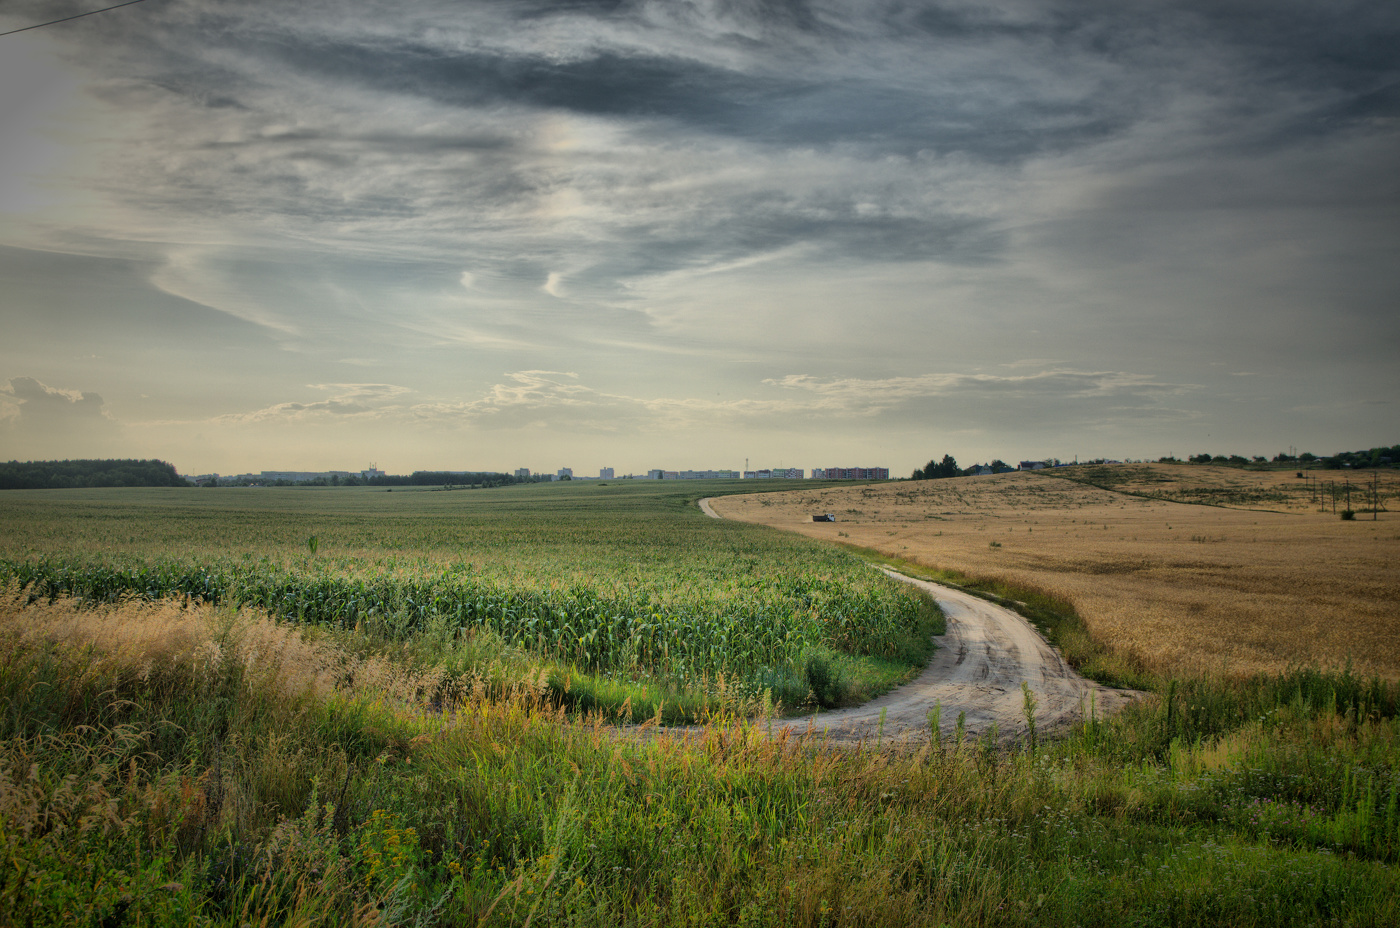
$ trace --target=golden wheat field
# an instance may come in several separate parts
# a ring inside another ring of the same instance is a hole
[[[1342,521],[1293,473],[1252,473],[1210,466],[1140,465],[1096,468],[1095,487],[1042,473],[1018,473],[719,498],[711,504],[719,515],[858,545],[925,565],[1038,589],[1074,604],[1095,638],[1157,672],[1245,674],[1313,664],[1338,668],[1350,661],[1358,673],[1400,679],[1400,513],[1359,511],[1355,521]],[[1176,489],[1235,491],[1235,504],[1254,508],[1226,508],[1230,493],[1205,493],[1217,506],[1140,497]],[[1381,500],[1396,493],[1396,478],[1382,479]],[[812,514],[834,513],[836,523],[812,523]],[[1360,510],[1359,480],[1353,475],[1353,507]]]

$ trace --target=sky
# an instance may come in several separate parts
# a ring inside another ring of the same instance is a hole
[[[595,0],[150,0],[0,40],[0,459],[160,457],[187,474],[275,470],[513,470],[642,473],[649,469],[886,466],[897,476],[947,453],[962,462],[1347,451],[1400,441],[1400,3],[1278,0],[940,0]],[[4,0],[0,33],[109,5],[103,0]]]

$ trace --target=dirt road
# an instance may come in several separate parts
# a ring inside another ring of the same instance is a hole
[[[941,706],[941,729],[946,736],[953,733],[959,712],[964,713],[967,736],[982,735],[995,723],[1002,738],[1021,737],[1026,731],[1021,684],[1027,682],[1038,703],[1035,714],[1038,731],[1047,733],[1072,723],[1091,710],[1101,717],[1120,708],[1138,694],[1103,687],[1076,674],[1023,617],[1008,609],[959,590],[886,571],[893,577],[913,584],[933,595],[946,615],[946,633],[935,641],[940,648],[918,679],[862,706],[775,722],[772,730],[786,729],[795,734],[810,732],[833,743],[872,742],[881,736],[885,742],[926,740],[930,734],[928,712]],[[700,508],[717,519],[708,499],[700,501]]]
[[[862,706],[785,721],[783,725],[795,733],[811,730],[833,742],[873,741],[879,734],[881,712],[885,713],[882,738],[887,741],[927,740],[930,733],[928,712],[941,705],[941,728],[945,736],[953,733],[959,712],[964,712],[967,736],[981,735],[995,723],[1002,738],[1019,738],[1026,732],[1021,683],[1027,682],[1038,704],[1034,713],[1038,730],[1044,734],[1073,723],[1092,709],[1099,717],[1117,710],[1137,694],[1103,687],[1076,674],[1022,617],[1008,609],[961,591],[887,571],[892,576],[913,584],[933,595],[948,618],[946,634],[936,639],[939,649],[918,679]]]

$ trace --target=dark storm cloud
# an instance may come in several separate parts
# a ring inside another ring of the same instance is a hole
[[[1002,159],[1065,146],[1106,134],[1123,121],[1121,117],[1106,118],[1082,102],[1033,105],[1015,99],[974,110],[950,95],[940,99],[921,89],[883,86],[854,79],[838,82],[724,70],[694,61],[604,51],[580,60],[558,61],[543,57],[509,57],[493,54],[453,54],[422,45],[341,45],[288,52],[283,62],[331,80],[361,83],[376,90],[419,96],[449,106],[477,108],[504,104],[566,111],[591,116],[673,122],[688,129],[719,133],[777,145],[879,143],[894,150],[972,151],[985,158]]]
[[[838,183],[796,192],[742,186],[701,191],[637,216],[625,185],[626,163],[614,163],[617,179],[595,178],[594,191],[618,204],[610,228],[646,230],[628,257],[608,262],[623,267],[659,262],[658,270],[746,250],[806,242],[836,253],[905,259],[985,260],[1000,253],[1001,237],[957,205],[925,202],[910,210],[857,214],[857,198],[889,208],[932,182],[914,159],[956,156],[995,170],[1012,170],[1032,158],[1064,154],[1123,136],[1182,93],[1208,101],[1201,150],[1270,151],[1341,121],[1360,123],[1396,112],[1398,15],[1369,3],[1326,15],[1305,4],[1104,4],[1072,1],[997,5],[945,3],[526,3],[416,4],[388,27],[373,3],[328,20],[325,6],[171,4],[167,15],[111,17],[86,29],[126,40],[130,80],[112,82],[101,92],[135,107],[150,89],[243,119],[187,140],[192,156],[130,194],[170,208],[252,218],[269,212],[307,223],[411,222],[469,211],[468,236],[501,211],[526,208],[574,178],[542,166],[527,128],[500,124],[502,114],[566,113],[609,124],[637,149],[660,148],[677,173],[697,170],[683,156],[713,145],[749,147],[748,156],[835,147],[857,163],[907,158],[907,170],[878,191],[849,169]],[[435,125],[421,132],[391,125],[397,101],[413,101]],[[545,262],[553,248],[589,248],[580,241],[543,246]],[[345,119],[347,109],[361,109],[367,121]]]

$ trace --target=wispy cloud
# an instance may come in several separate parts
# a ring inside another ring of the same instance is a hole
[[[1023,404],[1030,415],[1049,404],[1082,403],[1098,412],[1106,402],[1135,407],[1138,415],[1159,401],[1192,393],[1192,385],[1165,383],[1144,376],[1121,372],[1086,372],[1060,369],[1019,376],[934,373],[913,377],[824,379],[796,374],[762,382],[779,390],[770,396],[729,399],[682,398],[620,393],[590,387],[578,373],[537,370],[515,371],[473,399],[414,402],[409,388],[386,384],[313,384],[306,389],[332,394],[322,400],[285,402],[248,412],[221,416],[215,421],[232,424],[366,417],[422,424],[493,428],[545,428],[563,431],[694,428],[704,426],[748,427],[789,418],[878,418],[928,399],[955,398],[965,402],[1013,401]]]
[[[382,416],[402,407],[398,400],[412,391],[405,387],[390,384],[356,383],[306,385],[309,391],[331,394],[324,399],[308,402],[284,402],[247,412],[226,414],[213,418],[212,423],[227,425],[242,425],[271,422],[294,422],[312,420],[335,420]]]
[[[933,373],[915,376],[878,379],[845,378],[823,379],[807,375],[792,375],[765,381],[785,388],[807,392],[839,407],[866,409],[879,404],[911,398],[976,394],[1023,397],[1054,395],[1067,398],[1088,398],[1112,396],[1179,395],[1194,389],[1191,385],[1164,383],[1149,375],[1109,371],[1079,371],[1067,369],[1050,369],[1028,374],[1011,376],[980,373]]]
[[[208,258],[218,256],[211,249],[171,248],[166,252],[164,264],[151,274],[150,282],[158,290],[230,315],[265,328],[279,336],[297,336],[301,332],[294,323],[280,317],[277,313],[253,300],[234,283],[227,280],[227,275]]]

